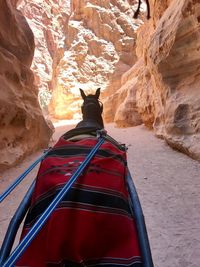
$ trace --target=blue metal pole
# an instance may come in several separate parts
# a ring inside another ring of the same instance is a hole
[[[99,148],[103,143],[105,139],[104,137],[101,137],[98,142],[95,146],[91,151],[83,162],[75,172],[70,179],[64,186],[54,199],[49,206],[44,212],[33,226],[28,233],[6,261],[2,266],[0,262],[0,266],[6,267],[10,267],[13,266],[18,259],[29,245],[34,238],[40,230],[57,206],[62,200],[73,184],[81,174],[87,166]]]
[[[143,263],[143,267],[154,267],[151,253],[150,246],[147,233],[144,217],[142,209],[137,192],[131,176],[130,172],[127,167],[127,180],[128,188],[130,195],[133,211],[134,213],[137,230],[139,241],[142,257]]]
[[[47,152],[46,150],[43,155],[38,158],[35,162],[30,165],[28,169],[27,169],[18,177],[17,178],[5,191],[5,192],[0,195],[0,203],[14,190],[17,186],[28,174],[38,163],[42,161],[44,157],[48,154],[49,150],[48,148]]]
[[[2,246],[0,250],[0,263],[3,263],[9,256],[12,249],[15,238],[20,225],[24,218],[26,214],[28,209],[29,209],[31,200],[32,194],[34,190],[35,184],[35,179],[32,184],[21,202],[17,210],[12,218],[8,227]]]

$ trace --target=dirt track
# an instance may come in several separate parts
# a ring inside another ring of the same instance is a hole
[[[186,156],[169,148],[164,141],[156,138],[152,133],[142,126],[124,129],[117,129],[111,124],[105,126],[110,135],[119,141],[128,144],[128,156],[129,166],[136,186],[138,191],[145,216],[150,240],[155,267],[200,267],[200,172],[200,164]],[[13,194],[0,204],[0,244],[2,243],[3,237],[6,230],[6,226],[32,179],[36,176],[37,168],[31,174]],[[22,164],[5,172],[0,175],[0,193],[16,177],[26,168],[42,153],[38,152],[24,160]],[[61,126],[56,129],[54,137],[54,142],[64,132],[73,127],[71,126]]]

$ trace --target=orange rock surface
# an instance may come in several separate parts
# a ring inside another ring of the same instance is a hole
[[[37,89],[34,84],[34,77],[30,67],[33,58],[34,48],[34,41],[33,34],[24,17],[19,10],[16,9],[16,1],[0,0],[0,78],[0,149],[0,169],[3,169],[12,165],[23,158],[24,156],[41,147],[46,147],[52,132],[43,117],[37,98]]]
[[[200,37],[199,33],[200,21],[200,3],[198,0],[194,1],[188,0],[180,0],[178,1],[157,1],[152,4],[153,15],[151,20],[140,28],[137,41],[137,48],[138,57],[143,59],[143,64],[138,79],[138,89],[136,95],[137,106],[143,120],[146,125],[153,128],[158,136],[163,138],[173,147],[192,156],[193,158],[200,159]],[[147,41],[144,43],[144,35]]]
[[[188,154],[196,159],[200,159],[200,96],[199,92],[200,76],[199,68],[200,62],[200,38],[199,34],[200,16],[200,4],[198,0],[150,0],[150,20],[145,20],[145,1],[143,1],[141,16],[144,22],[132,18],[137,6],[138,1],[109,0],[105,1],[95,0],[74,0],[70,2],[53,0],[44,1],[40,0],[34,1],[21,0],[21,5],[25,14],[29,17],[30,23],[34,24],[37,43],[37,50],[33,67],[36,71],[37,82],[40,87],[52,91],[52,99],[48,108],[50,113],[54,118],[61,119],[79,118],[80,103],[79,87],[89,93],[99,87],[102,87],[102,99],[104,103],[104,118],[106,122],[114,122],[120,127],[134,126],[142,123],[155,131],[156,135],[163,138],[173,147]]]

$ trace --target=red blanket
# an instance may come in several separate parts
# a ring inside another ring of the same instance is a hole
[[[125,180],[126,170],[126,153],[113,144],[106,141],[100,148],[88,167],[85,172],[81,175],[60,204],[48,220],[46,224],[21,257],[16,266],[27,266],[42,267],[47,266],[51,267],[56,266],[76,267],[81,266],[102,266],[106,267],[121,266],[142,267],[137,235],[136,229],[129,202],[129,198]],[[38,218],[77,168],[85,158],[97,141],[94,137],[74,142],[66,141],[62,136],[47,157],[42,162],[38,173],[36,185],[32,200],[31,207],[27,216],[23,230],[22,237],[26,234]]]

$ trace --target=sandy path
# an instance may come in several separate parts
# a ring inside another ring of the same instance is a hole
[[[145,216],[150,240],[155,267],[200,267],[200,164],[186,156],[169,148],[164,141],[154,137],[153,133],[149,131],[142,126],[124,129],[117,129],[111,124],[106,126],[110,135],[120,141],[128,145],[128,156],[129,166],[136,186],[138,191]],[[35,177],[37,170],[35,169],[32,173],[15,192],[0,204],[0,244],[1,244],[8,222],[31,181]],[[40,152],[28,157],[22,164],[15,168],[7,171],[0,175],[0,192],[18,175],[36,158],[42,153]],[[71,126],[62,126],[57,128],[54,138],[55,140],[64,132],[71,128]]]

